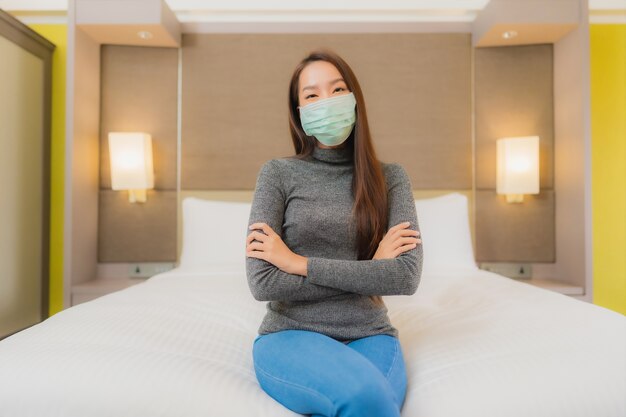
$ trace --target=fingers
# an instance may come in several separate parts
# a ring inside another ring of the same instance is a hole
[[[256,242],[252,243],[250,243],[246,248],[246,252],[259,251],[263,251],[263,247],[262,243]]]
[[[420,231],[415,230],[411,229],[406,229],[410,226],[410,222],[404,222],[396,225],[390,228],[387,232],[387,234],[391,235],[392,234],[399,234],[404,235],[411,234],[415,234],[419,235]]]
[[[248,237],[246,247],[246,257],[252,257],[267,260],[267,254],[263,249],[268,249],[263,246],[265,242],[249,242],[255,237],[255,233],[258,235],[264,236],[263,239],[267,239],[268,237],[258,232],[253,232]]]
[[[250,250],[252,251],[246,251],[246,256],[249,257],[261,259],[268,261],[266,252],[262,251],[254,251]]]
[[[415,243],[411,243],[413,244],[409,244],[401,246],[394,250],[394,257],[396,257],[405,252],[415,248],[418,245]]]
[[[250,231],[252,229],[261,229],[264,233],[268,235],[272,235],[276,234],[272,228],[270,226],[263,222],[258,222],[250,225],[249,227]]]
[[[403,245],[408,245],[417,244],[421,243],[421,239],[413,237],[402,237],[404,238],[399,238],[394,241],[393,244],[394,249]]]
[[[420,231],[409,229],[403,229],[395,232],[397,236],[412,236],[416,237],[420,235],[421,233]]]
[[[263,242],[265,242],[268,237],[268,236],[264,234],[257,231],[253,231],[247,236],[246,241],[246,245],[250,244],[253,240],[257,240]]]
[[[388,230],[387,233],[392,233],[410,226],[410,222],[404,222],[396,225],[395,225]]]
[[[409,237],[417,238],[420,234],[420,232],[415,230],[409,229],[402,229],[396,231],[390,235],[390,239],[393,241],[400,239],[404,237]]]
[[[268,261],[268,254],[264,249],[269,249],[263,245],[265,244],[269,244],[272,239],[277,235],[270,226],[262,222],[258,222],[250,225],[248,229],[253,230],[246,238],[246,256],[262,259]],[[260,229],[263,233],[258,231]],[[252,241],[256,240],[256,242]]]

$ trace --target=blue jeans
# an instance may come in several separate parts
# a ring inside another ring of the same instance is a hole
[[[374,335],[355,340],[347,344],[320,333],[311,331],[290,329],[257,336],[253,343],[253,362],[257,379],[261,387],[267,394],[292,411],[317,417],[399,417],[405,398],[407,383],[405,364],[401,347],[398,338],[388,335]]]

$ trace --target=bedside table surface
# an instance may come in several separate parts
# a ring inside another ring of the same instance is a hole
[[[115,291],[129,287],[133,285],[145,282],[147,278],[139,278],[122,277],[118,278],[99,278],[77,284],[72,286],[72,293],[96,293],[100,294]]]
[[[583,287],[570,284],[556,280],[552,279],[547,279],[533,278],[529,279],[521,278],[511,278],[518,281],[546,289],[561,293],[565,295],[583,295],[584,293]]]

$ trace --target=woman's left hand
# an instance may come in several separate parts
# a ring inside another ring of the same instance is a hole
[[[249,226],[249,229],[261,229],[264,233],[255,230],[250,233],[246,240],[246,256],[258,258],[268,261],[287,273],[301,273],[299,266],[306,258],[296,254],[289,249],[278,234],[266,223],[254,223]],[[258,242],[251,242],[254,240]]]

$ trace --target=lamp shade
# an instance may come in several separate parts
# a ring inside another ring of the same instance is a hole
[[[151,135],[146,133],[136,132],[112,132],[108,134],[111,172],[111,185],[113,190],[149,189],[154,187],[153,163],[152,154]]]
[[[498,194],[538,194],[540,190],[539,177],[539,136],[528,136],[526,137],[516,137],[502,138],[497,140],[497,179],[496,190]]]

